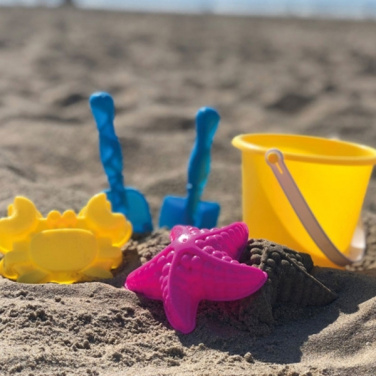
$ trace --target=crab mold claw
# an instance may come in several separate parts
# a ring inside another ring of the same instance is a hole
[[[87,225],[94,231],[100,232],[102,236],[110,238],[114,245],[123,246],[129,239],[132,233],[132,225],[130,221],[128,221],[124,215],[119,213],[113,213],[111,209],[111,205],[109,201],[107,201],[105,193],[100,193],[91,198],[85,208],[83,208],[79,215],[79,219],[82,216],[86,218]]]
[[[8,206],[8,217],[0,219],[0,251],[5,254],[11,250],[15,242],[22,241],[23,238],[27,237],[29,233],[34,231],[38,224],[38,219],[42,217],[40,213],[36,208],[32,201],[24,197],[18,196],[14,200],[14,202]]]

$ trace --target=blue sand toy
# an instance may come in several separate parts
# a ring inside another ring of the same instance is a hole
[[[123,168],[123,162],[121,146],[116,135],[113,122],[114,122],[115,112],[114,102],[112,98],[108,93],[103,92],[99,92],[91,95],[89,102],[93,116],[96,122],[99,135],[99,140],[100,158],[108,180],[110,188],[105,191],[108,199],[111,203],[113,212],[123,213],[132,224],[134,233],[151,232],[153,229],[152,220],[148,204],[144,196],[134,188],[124,187],[124,181],[122,172]]]
[[[196,116],[196,140],[189,160],[188,169],[187,197],[185,198],[170,196],[165,197],[162,205],[159,222],[160,227],[164,226],[170,228],[177,224],[186,225],[192,225],[199,228],[212,228],[216,226],[220,210],[220,205],[215,202],[205,202],[200,200],[209,175],[210,169],[210,153],[213,140],[216,131],[220,120],[219,114],[213,108],[203,107],[198,112]]]

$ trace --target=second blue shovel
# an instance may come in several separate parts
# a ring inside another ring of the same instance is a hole
[[[164,227],[171,228],[175,225],[189,225],[201,228],[212,228],[216,226],[220,210],[220,205],[215,202],[209,202],[201,201],[201,197],[210,172],[210,154],[214,136],[219,124],[220,117],[216,110],[208,107],[203,107],[198,112],[196,116],[196,138],[194,146],[192,150],[188,166],[187,197],[165,196],[160,213],[159,224],[160,227]]]

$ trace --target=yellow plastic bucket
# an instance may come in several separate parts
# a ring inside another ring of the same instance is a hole
[[[365,237],[361,226],[360,216],[363,203],[373,166],[376,162],[376,150],[366,146],[337,140],[306,136],[281,134],[246,134],[235,137],[231,143],[242,151],[242,194],[243,220],[248,225],[251,238],[264,238],[287,246],[298,251],[309,253],[316,265],[338,268],[359,260],[363,257],[365,246]]]

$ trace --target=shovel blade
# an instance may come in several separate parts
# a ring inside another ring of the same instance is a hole
[[[160,213],[159,223],[159,227],[166,227],[170,229],[176,225],[189,225],[200,228],[205,228],[209,229],[216,226],[220,210],[220,204],[213,202],[209,202],[199,201],[194,218],[194,223],[189,223],[186,213],[187,199],[185,198],[170,196],[165,196]]]
[[[129,187],[124,187],[124,204],[120,207],[112,207],[112,211],[122,213],[132,224],[134,233],[140,233],[151,232],[153,228],[151,215],[150,211],[149,206],[144,196],[137,190],[133,188]],[[111,197],[111,190],[106,190],[105,192],[109,201],[112,202]]]

